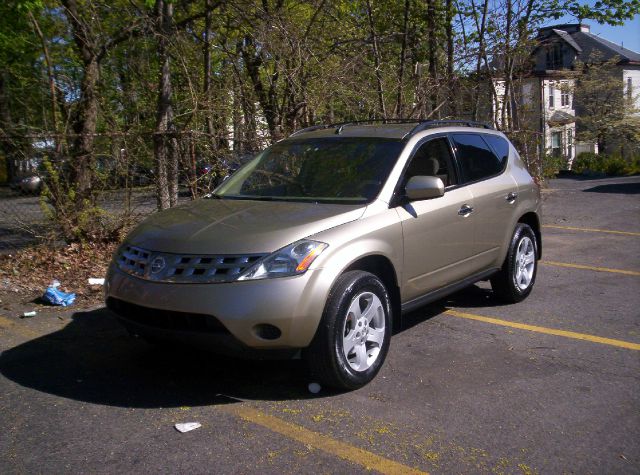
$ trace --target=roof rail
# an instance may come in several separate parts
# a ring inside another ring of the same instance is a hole
[[[313,126],[308,127],[301,129],[300,129],[292,133],[289,137],[290,137],[303,133],[305,133],[317,130],[324,129],[332,127],[331,125],[315,125]]]
[[[421,131],[432,128],[450,126],[461,126],[482,128],[494,130],[494,127],[489,124],[481,122],[468,120],[448,120],[423,120],[406,135],[403,139],[407,139]]]
[[[361,120],[351,121],[340,123],[330,125],[329,127],[336,127],[336,134],[340,134],[344,127],[352,125],[372,123],[377,123],[379,122],[384,124],[389,123],[398,123],[402,124],[407,123],[418,123],[422,120],[418,119],[396,118],[390,118],[386,119],[375,119]]]
[[[352,125],[372,123],[414,123],[418,124],[403,138],[407,139],[417,132],[431,128],[442,127],[454,125],[472,127],[477,127],[494,130],[494,128],[489,124],[476,121],[466,120],[432,120],[418,119],[396,118],[388,119],[372,119],[351,121],[329,124],[311,126],[294,132],[290,137],[300,134],[323,129],[336,128],[335,133],[340,134],[344,127]]]
[[[298,130],[292,133],[290,137],[300,134],[323,129],[335,128],[337,134],[341,133],[343,128],[346,126],[361,124],[382,122],[380,123],[418,123],[422,121],[419,119],[393,118],[386,119],[373,119],[346,121],[337,123],[317,125],[312,126]]]

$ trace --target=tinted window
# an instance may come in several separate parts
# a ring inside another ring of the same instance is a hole
[[[477,181],[500,173],[503,168],[501,161],[496,156],[480,135],[470,134],[451,134],[456,147],[457,156],[461,166],[465,182]]]
[[[484,135],[483,137],[493,149],[497,154],[500,161],[503,166],[508,159],[509,151],[509,142],[505,139],[501,137],[492,135]]]
[[[453,171],[450,148],[448,142],[444,137],[428,141],[420,146],[413,156],[405,174],[404,184],[413,176],[436,176],[442,179],[445,186],[449,186],[456,183]]]

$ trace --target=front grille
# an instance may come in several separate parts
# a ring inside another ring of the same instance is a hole
[[[131,246],[123,246],[120,250],[117,260],[119,268],[124,271],[135,275],[144,276],[150,256],[150,252]]]
[[[193,283],[218,282],[229,282],[235,279],[266,254],[226,255],[202,255],[153,252],[129,245],[121,247],[116,258],[117,265],[123,271],[142,278],[155,281],[166,282]]]
[[[229,333],[227,329],[214,316],[201,314],[189,313],[149,308],[127,302],[111,297],[107,298],[107,307],[115,313],[127,320],[143,325],[166,330],[198,332],[201,333]]]

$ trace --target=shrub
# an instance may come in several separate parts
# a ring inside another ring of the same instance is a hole
[[[580,153],[574,161],[572,167],[572,171],[579,173],[584,173],[590,171],[594,172],[598,170],[596,170],[598,162],[603,156],[599,155],[589,152]]]
[[[640,154],[637,154],[632,157],[630,161],[628,174],[640,174]]]
[[[562,157],[558,157],[551,155],[545,155],[542,160],[541,178],[546,179],[553,178],[562,170],[567,168],[566,160]]]
[[[627,175],[640,173],[640,156],[636,155],[629,160],[627,160],[617,155],[607,155],[603,154],[599,155],[585,152],[580,154],[576,159],[573,164],[572,170],[577,173],[602,173],[608,175]]]
[[[95,199],[79,198],[74,187],[69,182],[68,177],[69,171],[66,163],[53,163],[51,159],[45,156],[42,162],[43,169],[41,173],[44,185],[40,198],[40,205],[46,217],[57,226],[61,238],[68,242],[80,241],[109,242],[117,241],[121,238],[125,228],[130,225],[131,217],[126,209],[120,212],[109,212],[98,205]]]
[[[628,164],[623,158],[615,156],[607,157],[605,156],[601,164],[601,171],[608,175],[623,175],[627,173]]]

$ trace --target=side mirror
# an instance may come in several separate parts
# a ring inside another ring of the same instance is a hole
[[[408,199],[412,201],[422,200],[440,197],[444,195],[444,184],[440,178],[432,176],[415,176],[410,178],[405,188],[405,192]]]

